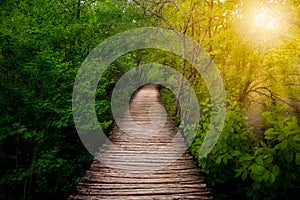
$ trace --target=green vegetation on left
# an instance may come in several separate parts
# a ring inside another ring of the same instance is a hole
[[[0,199],[65,199],[72,191],[91,163],[92,158],[83,146],[74,127],[72,116],[72,91],[75,78],[81,63],[92,49],[107,37],[126,30],[141,26],[141,19],[147,16],[126,1],[107,0],[103,1],[86,0],[82,1],[64,0],[52,1],[36,0],[8,0],[1,1],[0,22],[0,108],[1,112],[0,125]],[[110,94],[117,78],[131,65],[133,59],[129,55],[115,62],[107,71],[99,83],[96,108],[100,123],[107,133],[112,123],[110,108]]]

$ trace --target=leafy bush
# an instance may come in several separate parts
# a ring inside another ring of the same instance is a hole
[[[295,198],[291,192],[296,186],[296,179],[299,172],[300,132],[300,128],[295,117],[285,116],[283,112],[285,108],[279,107],[274,107],[268,112],[264,112],[263,116],[270,127],[265,133],[265,137],[262,141],[255,137],[247,123],[247,119],[244,115],[244,111],[234,104],[230,103],[227,109],[226,123],[219,140],[217,144],[207,157],[199,159],[198,154],[206,129],[208,121],[203,120],[196,138],[190,148],[193,155],[198,161],[199,166],[207,176],[207,181],[215,190],[217,199],[223,199],[225,196],[232,200],[234,197],[246,199],[283,199],[290,195],[290,198]],[[208,112],[204,118],[208,118]]]
[[[178,111],[178,109],[180,109],[179,105],[176,104],[176,97],[174,93],[172,91],[165,87],[161,86],[159,86],[160,98],[162,102],[163,102],[166,109],[169,115],[176,126],[180,126],[179,125],[181,121],[181,120],[180,116],[177,115]]]
[[[210,112],[211,105],[208,100],[200,103],[201,113],[201,122],[198,131],[194,140],[190,147],[190,151],[196,160],[203,173],[206,174],[206,180],[209,186],[213,188],[215,199],[296,199],[299,194],[300,154],[300,127],[295,117],[286,115],[286,106],[280,106],[270,107],[268,111],[263,113],[267,129],[264,134],[264,138],[256,137],[248,123],[245,115],[245,111],[239,103],[232,101],[228,101],[225,123],[222,133],[216,145],[210,153],[204,158],[199,158],[199,151],[201,146],[210,122],[211,110]],[[165,103],[168,113],[178,120],[174,115],[175,99],[170,90],[161,90],[161,99]]]

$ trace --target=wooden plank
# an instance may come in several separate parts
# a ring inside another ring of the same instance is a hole
[[[132,122],[136,123],[140,127],[125,127],[133,134],[128,134],[121,130],[118,126],[114,127],[110,136],[111,143],[107,143],[103,145],[97,154],[97,157],[92,164],[90,170],[87,171],[81,182],[77,187],[77,194],[69,196],[69,200],[116,199],[128,200],[145,199],[203,199],[205,200],[212,199],[210,190],[206,187],[205,180],[196,166],[185,145],[185,140],[181,134],[177,134],[172,123],[165,110],[151,110],[152,117],[150,114],[150,110],[152,106],[162,105],[158,97],[158,92],[155,85],[149,85],[136,93],[128,108],[128,113],[125,113],[120,120],[121,126],[126,126]],[[162,119],[166,119],[164,125],[156,132],[150,128],[151,118],[158,121]],[[129,118],[128,114],[132,115]]]

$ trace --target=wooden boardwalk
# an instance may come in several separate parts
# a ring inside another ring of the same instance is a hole
[[[159,94],[156,85],[147,85],[137,92],[131,102],[128,109],[129,112],[122,117],[120,123],[120,127],[115,127],[112,132],[110,140],[113,142],[105,144],[100,150],[90,169],[86,174],[82,181],[77,187],[77,193],[69,197],[69,200],[120,199],[124,200],[129,199],[133,200],[140,199],[212,199],[210,191],[207,188],[204,180],[188,152],[187,153],[184,138],[173,130],[173,125],[159,99]],[[134,127],[132,122],[137,125],[139,125]]]

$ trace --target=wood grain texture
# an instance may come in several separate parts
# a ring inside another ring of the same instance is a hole
[[[133,200],[156,199],[204,199],[202,200],[212,199],[210,190],[206,186],[204,178],[197,167],[186,149],[185,141],[181,134],[176,132],[173,125],[160,101],[157,86],[152,84],[145,86],[136,93],[129,105],[128,110],[121,118],[120,124],[113,129],[110,138],[111,143],[107,143],[102,146],[92,164],[90,169],[83,178],[81,183],[77,187],[77,192],[69,197],[69,200],[123,199],[124,200],[129,199]],[[133,121],[138,126],[132,126]]]

